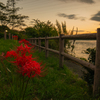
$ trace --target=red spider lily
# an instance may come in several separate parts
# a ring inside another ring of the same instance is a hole
[[[18,36],[14,35],[16,36],[13,36],[14,40],[18,40]]]
[[[9,57],[14,58],[14,61],[9,61],[12,63],[16,65],[18,70],[16,70],[24,76],[25,75],[29,77],[30,78],[40,74],[41,73],[41,69],[40,65],[42,64],[40,64],[35,61],[33,61],[32,54],[31,56],[30,51],[31,47],[28,47],[25,43],[24,47],[22,44],[16,48],[18,49],[14,51],[14,50],[9,51],[7,52],[5,57],[8,58]],[[26,56],[26,53],[28,53],[28,56]]]
[[[7,58],[8,57],[14,57],[14,58],[18,57],[18,54],[13,50],[7,52],[5,57]]]
[[[24,39],[22,40],[20,40],[19,43],[23,43],[28,45],[31,46],[33,45],[29,43],[30,42]]]
[[[25,43],[26,44],[30,42],[24,39],[22,40],[20,40],[19,43]]]
[[[31,62],[26,62],[24,66],[22,68],[21,66],[20,73],[24,76],[25,75],[29,77],[30,78],[36,76],[34,75],[39,75],[41,73],[41,69],[40,64],[35,61],[29,61]]]
[[[26,62],[29,62],[33,60],[32,55],[28,56],[22,55],[24,56],[20,56],[15,59],[16,60],[12,62],[14,63],[19,67],[20,67],[24,66]]]
[[[21,45],[17,47],[17,51],[18,55],[21,51],[21,55],[27,54],[26,53],[27,51],[30,55],[30,51],[31,47],[28,47],[25,43],[24,47],[21,43]]]
[[[19,100],[21,98],[23,100],[24,100],[25,93],[27,89],[28,84],[30,79],[37,76],[37,77],[39,76],[43,77],[43,75],[40,75],[41,73],[45,71],[46,70],[42,71],[44,68],[42,67],[45,67],[40,65],[43,63],[39,63],[33,60],[36,58],[32,58],[32,56],[31,51],[32,47],[28,47],[29,43],[29,41],[28,43],[25,39],[24,42],[25,42],[24,45],[22,44],[20,46],[16,46],[18,47],[14,50],[8,51],[5,56],[4,55],[4,53],[1,54],[2,58],[4,56],[4,58],[9,58],[7,57],[13,58],[11,61],[11,58],[9,62],[15,65],[17,66],[15,66],[13,71],[14,71],[22,75],[22,76],[26,76],[22,78],[24,79],[22,80],[23,84],[18,85],[20,84],[16,84],[17,87],[19,87],[18,91],[16,93],[18,92],[18,94],[22,94],[20,96],[17,95],[16,97],[15,93],[15,91],[13,85],[11,85],[11,90],[13,90],[13,93],[12,91],[14,98],[17,98],[17,96],[18,96],[18,99]],[[5,68],[5,72],[6,71],[12,72],[7,68]],[[22,40],[20,43],[23,43]],[[22,77],[18,77],[18,79],[20,78]],[[28,78],[28,79],[26,78],[27,76]],[[23,83],[26,82],[26,84]],[[13,84],[13,79],[12,82]],[[15,84],[15,79],[14,82]],[[18,81],[17,79],[16,81]],[[20,82],[21,83],[21,79]]]

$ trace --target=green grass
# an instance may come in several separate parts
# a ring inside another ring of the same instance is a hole
[[[38,53],[40,52],[36,51],[32,54],[34,56],[32,57],[37,57],[37,61],[42,63],[45,64],[45,68],[48,69],[44,72],[48,75],[43,76],[45,77],[40,77],[38,78],[36,77],[29,81],[28,89],[27,90],[25,96],[25,100],[94,100],[90,93],[89,92],[89,87],[88,87],[86,82],[83,80],[79,78],[70,71],[64,64],[63,68],[64,67],[63,69],[59,68],[59,59],[51,55],[50,54],[48,58],[45,58],[45,54],[44,52]],[[8,81],[9,80],[10,80],[12,84],[12,79],[14,80],[13,83],[13,87],[17,92],[19,88],[14,86],[19,83],[17,82],[21,79],[18,80],[18,74],[16,73],[14,73],[14,66],[8,62],[4,60],[4,64],[4,65],[2,63],[0,63],[0,100],[15,100],[15,98],[11,98],[12,94],[11,86],[10,85]],[[18,46],[16,45],[20,45],[13,40],[0,40],[0,54],[3,52],[7,53],[6,52],[11,49],[9,48],[13,49],[13,45]],[[7,76],[4,67],[4,66],[5,65],[8,69],[12,71],[8,73],[8,75]],[[12,75],[13,73],[13,77],[11,77]],[[15,94],[16,95],[17,95],[16,91]]]

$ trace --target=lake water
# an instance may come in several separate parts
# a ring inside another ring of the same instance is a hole
[[[96,40],[76,40],[74,46],[75,44],[75,47],[72,53],[70,51],[71,54],[75,56],[80,58],[80,57],[88,59],[88,56],[90,55],[83,53],[82,52],[82,51],[87,49],[88,48],[92,48],[96,47]]]

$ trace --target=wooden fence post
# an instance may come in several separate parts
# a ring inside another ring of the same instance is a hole
[[[60,34],[59,39],[59,67],[63,68],[61,67],[63,67],[64,57],[64,55],[63,57],[61,53],[64,52],[64,39],[62,39],[62,36],[65,34]]]
[[[31,42],[32,42],[33,45],[33,38]]]
[[[12,41],[13,39],[13,33],[12,35]]]
[[[37,41],[35,37],[35,48],[36,50]]]
[[[41,52],[41,46],[40,48],[41,44],[41,38],[39,36],[38,40],[39,44],[39,52]]]
[[[45,39],[45,56],[48,57],[48,53],[49,53],[47,49],[48,47],[48,40],[46,36]]]
[[[100,94],[100,28],[97,29],[97,34],[96,39],[97,37],[96,50],[96,59],[95,63],[96,61],[96,66],[94,72],[94,82],[93,91],[93,95],[96,96],[98,95],[99,96],[98,94]]]
[[[11,33],[9,33],[9,39],[11,39]]]
[[[7,34],[5,30],[4,34],[4,38],[6,41],[6,36]]]

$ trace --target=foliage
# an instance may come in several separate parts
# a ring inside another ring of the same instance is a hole
[[[24,19],[27,19],[28,17],[29,16],[20,15],[22,14],[17,14],[17,12],[18,12],[20,8],[18,6],[17,8],[15,7],[16,3],[16,1],[20,1],[18,0],[7,0],[7,5],[4,5],[4,4],[0,2],[0,6],[1,12],[0,17],[1,25],[4,25],[9,27],[9,28],[13,29],[17,27],[17,30],[19,27],[19,29],[23,27],[21,26],[26,26],[25,22],[24,24]]]
[[[19,33],[18,36],[19,41],[21,39],[27,39],[28,37],[28,36],[22,33]]]
[[[46,37],[46,36],[51,37],[51,36],[57,36],[57,32],[54,26],[49,20],[47,22],[41,22],[40,20],[37,19],[33,19],[33,21],[31,21],[32,26],[33,25],[33,27],[32,28],[28,28],[29,30],[28,33],[29,33],[29,35],[31,35],[32,36],[32,32],[33,32],[33,36],[36,36],[36,37]],[[26,34],[27,34],[27,28],[25,29],[26,30]],[[30,30],[31,34],[29,33]],[[32,28],[33,28],[33,29]]]
[[[6,11],[6,7],[1,1],[0,4],[0,23],[1,25],[5,25],[6,20],[7,18],[6,13],[3,13]]]
[[[68,32],[67,30],[66,22],[65,21],[60,24],[58,20],[56,20],[56,29],[57,29],[58,37],[60,34],[64,34],[64,35],[73,35],[73,32],[74,32],[74,26],[72,30]],[[64,39],[64,47],[66,48],[64,50],[66,53],[69,53],[70,50],[71,50],[71,52],[73,51],[74,47],[75,40]],[[76,34],[77,34],[77,31],[78,29],[76,30]],[[69,50],[69,49],[71,49]]]
[[[96,52],[96,48],[89,48],[84,51],[86,54],[89,54],[88,60],[89,62],[94,64],[95,66],[95,62]]]
[[[0,38],[4,38],[4,34],[5,30],[10,30],[7,26],[3,25],[0,25]]]
[[[85,58],[79,58],[82,60],[87,61],[87,59]]]
[[[0,25],[0,32],[4,33],[6,29],[7,30],[9,31],[10,30],[9,27],[8,27],[4,25]]]
[[[4,33],[0,33],[0,39],[3,38],[4,38]]]
[[[16,1],[20,1],[18,0],[7,0],[7,7],[6,5],[7,15],[8,15],[7,18],[8,23],[6,23],[10,26],[8,27],[12,27],[12,29],[16,28],[16,27],[20,29],[22,25],[23,26],[26,26],[25,22],[24,24],[24,19],[27,19],[28,17],[29,16],[25,16],[20,14],[16,14],[19,10],[20,8],[19,7],[15,7],[16,5]]]
[[[87,82],[90,87],[92,87],[94,80],[94,71],[86,67],[83,67],[88,71],[86,72],[82,71],[83,73],[83,77],[82,78]]]
[[[88,72],[88,73],[83,72],[84,76],[83,78],[86,82],[87,80],[88,85],[91,86],[93,84],[94,80],[94,71],[88,68],[84,67]],[[96,53],[96,48],[89,48],[85,50],[84,49],[84,53],[89,54],[88,61],[93,64],[95,65],[95,61]]]
[[[33,27],[34,28],[30,27],[26,27],[28,28],[25,28],[25,34],[30,37],[38,37],[37,30]]]

